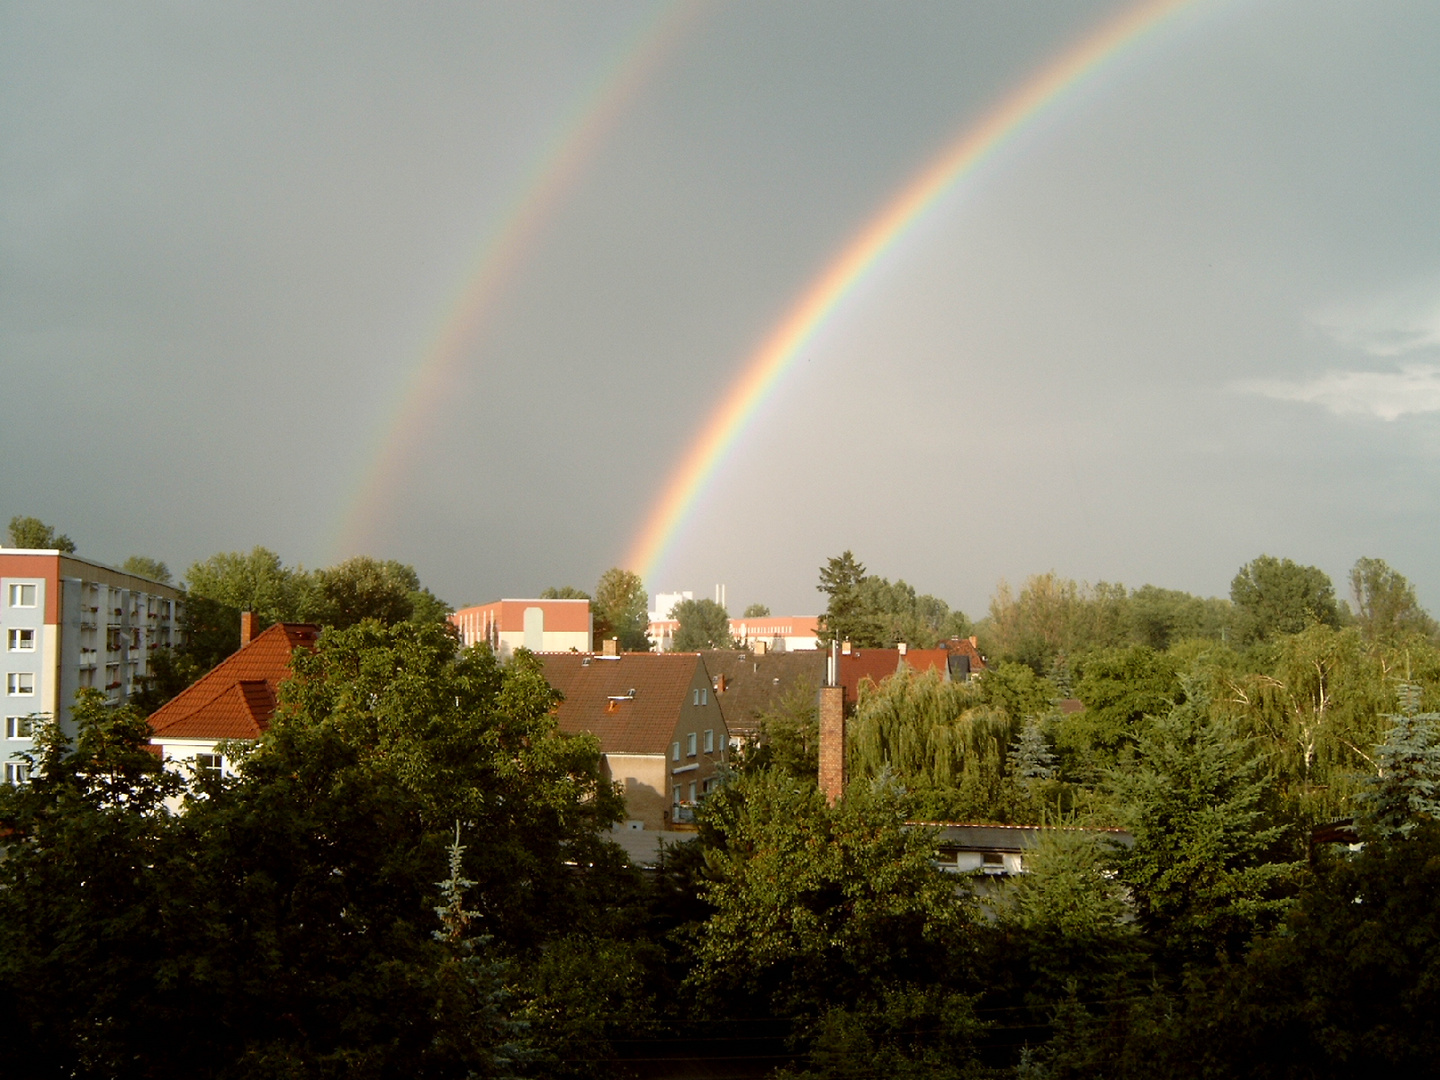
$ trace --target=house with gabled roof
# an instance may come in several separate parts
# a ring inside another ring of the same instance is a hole
[[[787,695],[798,694],[813,702],[823,681],[828,653],[815,650],[771,652],[738,649],[734,650],[706,650],[701,652],[731,737],[737,744],[758,738],[760,716],[777,711]]]
[[[216,744],[228,739],[258,739],[268,727],[278,705],[278,685],[291,674],[291,656],[297,648],[314,649],[320,628],[312,624],[277,623],[252,638],[255,617],[246,612],[242,622],[242,647],[150,716],[151,744],[164,762],[221,772],[228,767]]]
[[[587,653],[552,653],[539,655],[547,681],[564,696],[555,713],[560,729],[570,733],[589,733],[599,740],[605,778],[622,786],[629,829],[664,831],[691,823],[694,808],[715,785],[728,755],[728,732],[704,662],[698,653],[626,653],[611,655]]]

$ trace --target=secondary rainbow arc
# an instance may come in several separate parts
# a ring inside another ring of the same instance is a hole
[[[548,220],[641,88],[696,23],[704,6],[699,0],[679,0],[657,7],[654,15],[638,28],[614,60],[604,66],[569,111],[569,117],[546,146],[515,197],[482,242],[459,285],[443,306],[439,325],[413,365],[388,419],[380,426],[349,496],[341,501],[340,519],[332,533],[332,555],[338,558],[359,551],[400,488],[428,424],[467,357],[467,347],[472,346]]]
[[[865,276],[941,197],[995,154],[1005,142],[1125,48],[1136,43],[1193,0],[1151,0],[1117,16],[1062,53],[1036,75],[1005,98],[980,121],[966,129],[891,198],[808,287],[750,357],[739,376],[684,453],[646,517],[622,564],[652,582],[698,503],[750,420],[811,340]]]

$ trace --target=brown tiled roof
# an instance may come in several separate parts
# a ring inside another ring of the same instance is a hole
[[[578,653],[548,653],[540,655],[547,681],[565,697],[555,713],[561,730],[573,733],[586,732],[598,737],[602,753],[666,754],[682,709],[702,661],[697,653],[622,653],[617,659]]]
[[[897,671],[900,664],[900,655],[898,649],[868,648],[857,648],[848,653],[839,654],[839,681],[844,688],[847,706],[853,706],[858,699],[860,685],[866,678],[878,685],[881,681]]]
[[[716,700],[720,705],[728,729],[733,733],[749,734],[755,732],[759,716],[775,709],[782,698],[799,684],[814,698],[823,679],[827,653],[819,650],[802,650],[756,655],[747,650],[707,650],[700,653],[716,690]]]
[[[150,716],[152,741],[164,743],[166,739],[192,738],[197,739],[256,738],[265,730],[276,708],[279,683],[290,675],[290,657],[296,647],[313,648],[320,630],[311,624],[274,624]]]
[[[974,639],[968,638],[951,638],[941,643],[941,648],[952,654],[969,656],[970,660],[970,668],[972,673],[985,670],[987,666],[984,659],[979,652]]]

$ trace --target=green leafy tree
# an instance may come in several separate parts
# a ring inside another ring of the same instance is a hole
[[[839,556],[832,557],[820,571],[820,582],[817,589],[828,596],[826,612],[819,618],[819,640],[826,647],[837,641],[849,641],[857,647],[881,647],[885,645],[880,626],[874,612],[868,606],[862,588],[867,577],[866,566],[855,559],[851,551],[847,550]]]
[[[1133,747],[1147,724],[1147,717],[1166,714],[1181,696],[1181,684],[1173,660],[1143,645],[1103,650],[1086,658],[1084,672],[1075,691],[1085,710],[1063,717],[1057,737],[1072,761],[1071,769],[1097,778],[1099,771],[1114,765],[1126,747]]]
[[[163,562],[142,556],[131,555],[121,565],[121,569],[129,573],[164,584],[170,584],[172,580],[172,575],[167,565]]]
[[[1278,635],[1298,633],[1314,621],[1334,628],[1340,626],[1340,615],[1332,583],[1327,575],[1317,567],[1300,565],[1290,560],[1261,555],[1241,568],[1231,584],[1231,599],[1236,609],[1242,641],[1267,641]]]
[[[1033,1049],[1025,1061],[1032,1074],[1046,1076],[1102,1076],[1118,1072],[1115,1021],[1142,968],[1144,945],[1111,867],[1114,843],[1105,833],[1071,828],[1048,830],[1024,856],[1026,872],[1006,882],[995,904],[998,934],[987,943],[993,952],[987,959],[993,986],[1003,991],[1010,1023],[1017,1028],[1026,1020],[1034,1027]]]
[[[1129,597],[1123,585],[1102,582],[1093,586],[1065,579],[1052,572],[1029,577],[1017,597],[1006,582],[1001,581],[990,604],[989,615],[978,629],[986,654],[998,660],[1026,663],[1039,675],[1052,672],[1057,658],[1076,656],[1092,650],[1126,644],[1131,636]]]
[[[704,649],[727,649],[735,647],[730,633],[728,612],[718,603],[707,598],[696,600],[683,600],[674,607],[673,616],[679,624],[671,647],[678,651],[696,651]]]
[[[539,599],[591,599],[590,594],[573,586],[568,585],[560,587],[549,586],[540,592]]]
[[[972,903],[933,863],[933,839],[923,830],[906,828],[903,802],[890,784],[855,783],[833,808],[815,785],[771,774],[748,777],[710,797],[701,813],[701,839],[709,872],[703,892],[714,913],[697,929],[690,985],[702,1004],[725,1009],[726,1015],[789,1020],[805,1052],[805,1077],[873,1076],[882,1064],[902,1076],[953,1075],[926,1071],[932,1056],[949,1055],[947,1068],[963,1066],[980,1025],[973,1014],[973,969],[970,959]]]
[[[1000,710],[984,704],[979,689],[971,684],[944,680],[936,670],[918,673],[905,669],[875,685],[864,684],[848,729],[848,759],[852,777],[878,780],[891,776],[906,789],[915,815],[928,819],[971,820],[1007,820],[1005,769],[1007,749],[1019,734],[1020,725]]]
[[[752,603],[745,608],[742,617],[747,619],[754,618],[764,618],[771,616],[771,611],[769,607],[761,603]]]
[[[820,571],[820,582],[817,589],[828,596],[827,610],[820,618],[820,642],[826,646],[836,641],[849,641],[856,647],[887,647],[900,642],[929,649],[945,638],[970,635],[971,624],[961,611],[952,611],[945,602],[928,595],[918,595],[915,589],[902,580],[893,583],[882,577],[869,574],[849,550],[830,559]]]
[[[99,690],[82,689],[71,708],[78,735],[73,746],[55,724],[37,723],[30,783],[0,786],[0,821],[6,856],[0,860],[0,1003],[4,1004],[8,1076],[136,1076],[136,1048],[148,1047],[147,1058],[175,1070],[186,1058],[172,1039],[171,1025],[187,1011],[188,971],[172,963],[171,939],[187,930],[167,922],[167,913],[194,904],[196,893],[188,873],[188,845],[179,835],[182,823],[166,812],[166,802],[180,795],[184,782],[146,749],[150,729],[138,709],[107,707]],[[193,907],[192,919],[204,921],[203,907]]]
[[[1195,638],[1223,639],[1231,618],[1231,606],[1228,600],[1217,598],[1202,598],[1177,590],[1166,589],[1147,584],[1133,591],[1129,597],[1130,618],[1135,642],[1162,652],[1178,641]]]
[[[786,691],[772,709],[758,717],[758,739],[753,747],[748,748],[741,762],[742,771],[770,770],[800,780],[816,781],[818,776],[818,703],[814,690],[798,682]]]
[[[1428,820],[1405,838],[1370,839],[1358,854],[1317,852],[1317,866],[1281,931],[1258,941],[1241,964],[1227,968],[1224,981],[1181,1013],[1155,1026],[1154,1047],[1139,1047],[1151,1061],[1168,1059],[1185,1065],[1185,1074],[1197,1076],[1311,1077],[1362,1080],[1378,1076],[1434,1076],[1440,1053],[1440,1015],[1434,1007],[1434,979],[1440,967],[1440,907],[1433,900],[1440,891],[1440,825]]]
[[[558,732],[552,712],[556,698],[534,658],[522,650],[503,668],[486,649],[461,650],[441,625],[363,623],[323,635],[314,653],[297,652],[278,714],[260,745],[239,760],[237,780],[218,784],[190,805],[184,820],[198,834],[196,875],[209,883],[222,916],[203,953],[217,984],[211,1015],[227,1017],[219,1033],[197,1026],[213,1042],[229,1035],[238,1071],[255,1076],[281,1067],[303,1075],[493,1075],[515,1034],[497,1020],[495,961],[524,954],[552,937],[601,929],[599,914],[631,885],[615,851],[598,832],[620,816],[620,796],[602,777],[596,741]],[[451,907],[435,880],[451,846],[457,820],[473,839],[453,880],[464,878],[463,913],[484,938],[473,954],[433,937],[433,909]]]
[[[256,615],[262,628],[276,622],[302,621],[312,583],[310,575],[302,570],[286,568],[276,553],[257,546],[248,553],[233,552],[216,554],[208,559],[194,563],[185,574],[185,586],[188,593],[223,605],[237,612],[250,611]]]
[[[1381,559],[1362,557],[1355,564],[1350,573],[1350,583],[1357,625],[1367,641],[1399,641],[1414,634],[1434,639],[1440,631],[1440,627],[1419,604],[1414,587],[1405,577],[1392,569]]]
[[[392,560],[382,561],[364,556],[358,556],[314,573],[301,610],[304,620],[338,628],[350,627],[367,618],[389,625],[413,619],[417,609],[417,600],[423,592],[418,575],[413,567]],[[443,621],[445,613],[433,610],[426,613],[429,621]],[[432,595],[425,593],[431,603],[444,608]]]
[[[611,568],[602,575],[597,584],[592,607],[596,640],[618,638],[620,649],[630,651],[647,651],[654,646],[648,636],[648,595],[638,574],[618,568]]]
[[[1232,723],[1209,716],[1209,702],[1202,693],[1193,692],[1165,716],[1154,719],[1139,740],[1137,760],[1111,774],[1110,785],[1122,807],[1136,844],[1116,860],[1122,883],[1130,890],[1138,922],[1170,963],[1214,962],[1217,957],[1234,956],[1257,931],[1273,924],[1286,905],[1286,890],[1297,869],[1286,858],[1283,827],[1268,820],[1264,804],[1267,785],[1256,745],[1240,736]]]
[[[77,550],[74,543],[68,536],[56,533],[55,529],[37,518],[17,515],[11,518],[8,528],[10,546],[16,548],[46,550],[58,550],[65,553],[73,553]]]

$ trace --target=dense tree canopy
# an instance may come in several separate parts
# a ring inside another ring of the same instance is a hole
[[[696,651],[704,649],[731,649],[734,643],[730,632],[728,612],[718,602],[705,598],[697,600],[683,600],[674,607],[673,616],[678,624],[671,648],[680,651]]]
[[[56,533],[55,529],[37,518],[17,515],[11,518],[8,528],[9,546],[16,548],[46,550],[57,550],[67,553],[75,553],[76,545],[68,536]]]
[[[172,575],[166,563],[144,556],[132,555],[121,564],[121,568],[128,573],[134,574],[164,584],[170,584],[172,580]]]
[[[602,575],[597,584],[592,604],[595,639],[600,640],[617,637],[621,650],[648,651],[653,645],[648,636],[648,595],[639,576],[633,572],[612,567]]]
[[[946,603],[932,596],[917,594],[915,589],[902,580],[893,583],[882,577],[870,574],[848,549],[821,568],[817,590],[827,595],[827,607],[819,622],[821,645],[847,640],[857,647],[888,647],[900,642],[920,647],[931,647],[947,637],[968,636],[972,627],[962,612],[952,611]]]
[[[1355,626],[1306,617],[1295,632],[1243,633],[1243,606],[1161,590],[1031,579],[1018,596],[1002,589],[981,632],[996,652],[974,682],[906,670],[864,687],[848,721],[849,788],[832,806],[816,785],[818,713],[814,689],[782,694],[759,718],[760,735],[699,805],[693,842],[668,848],[654,871],[636,875],[607,840],[622,807],[593,739],[556,730],[555,694],[526,650],[502,665],[486,646],[465,650],[439,620],[401,619],[404,567],[358,563],[315,652],[298,654],[274,724],[255,746],[226,746],[229,772],[162,771],[139,713],[81,695],[73,747],[41,721],[30,784],[0,786],[0,1023],[8,1075],[147,1078],[481,1076],[766,1075],[774,1080],[949,1077],[1294,1078],[1436,1075],[1440,931],[1434,900],[1440,844],[1440,653],[1405,582],[1377,560],[1363,560]],[[1025,874],[947,874],[936,861],[932,820],[1059,827],[1014,831]],[[909,603],[913,591],[872,577],[851,555],[830,566],[867,616]],[[233,608],[192,594],[197,642],[234,629]],[[322,595],[320,574],[305,574],[304,603]],[[391,602],[390,624],[353,614]],[[633,610],[639,583],[614,581]]]
[[[1231,599],[1238,611],[1238,625],[1244,641],[1265,641],[1277,635],[1297,633],[1314,621],[1334,628],[1340,625],[1340,611],[1336,601],[1333,584],[1325,573],[1316,567],[1299,565],[1290,559],[1261,555],[1241,568],[1231,584]]]

